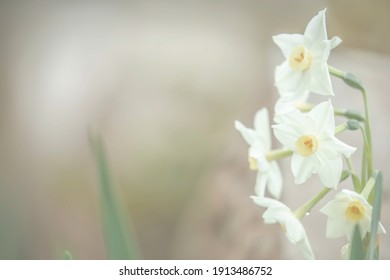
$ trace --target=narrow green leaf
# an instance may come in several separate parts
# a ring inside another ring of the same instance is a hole
[[[370,259],[374,259],[379,256],[378,255],[376,251],[376,242],[379,223],[381,210],[382,195],[383,183],[383,179],[382,172],[379,171],[376,177],[374,195],[375,196],[374,201],[372,214],[369,245],[367,258]]]
[[[70,252],[66,250],[66,251],[63,252],[63,259],[66,260],[73,260],[73,258]]]
[[[359,227],[356,225],[354,229],[351,245],[351,252],[350,259],[353,260],[361,260],[365,259],[365,252],[363,243],[360,232]]]
[[[136,246],[129,229],[129,225],[124,222],[129,220],[128,216],[125,220],[114,193],[113,184],[110,175],[108,166],[101,137],[95,133],[90,133],[90,140],[92,148],[96,158],[100,182],[101,204],[103,222],[103,226],[108,254],[109,259],[135,259],[137,255],[136,252]]]

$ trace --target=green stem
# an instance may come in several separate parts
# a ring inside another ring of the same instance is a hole
[[[368,153],[366,153],[364,152],[370,149],[370,147],[367,133],[365,132],[365,128],[361,126],[360,125],[360,130],[362,134],[364,141],[364,151],[363,163],[364,170],[362,167],[362,180],[363,184],[365,183],[366,179],[366,178],[370,178],[369,169],[369,165],[372,168],[373,164],[372,159],[372,154]],[[363,174],[364,176],[364,182],[363,179]],[[372,169],[371,170],[372,173]]]
[[[367,153],[366,158],[367,156],[367,178],[371,177],[373,172],[372,157],[372,139],[371,134],[370,117],[369,110],[367,93],[365,88],[362,84],[357,77],[350,73],[342,71],[331,66],[328,66],[329,72],[332,75],[341,79],[350,86],[354,88],[359,90],[362,94],[363,98],[365,114],[365,128],[367,140],[367,148],[365,152]]]
[[[328,69],[330,74],[334,76],[344,80],[346,77],[346,72],[340,70],[332,66],[328,65]]]
[[[361,191],[361,184],[359,179],[354,169],[353,164],[350,158],[345,157],[346,162],[348,167],[348,169],[352,178],[352,181],[356,192],[360,193]]]
[[[292,155],[293,153],[293,151],[285,149],[279,149],[275,150],[272,150],[268,152],[267,151],[266,157],[268,161],[271,161],[281,159]]]
[[[335,134],[339,134],[339,133],[343,132],[348,129],[348,125],[345,123],[338,125],[335,129]]]
[[[339,116],[343,116],[349,119],[354,119],[360,121],[364,121],[364,117],[360,112],[353,110],[348,109],[334,108],[334,115]],[[296,106],[301,112],[309,112],[315,105],[311,103],[304,103]]]
[[[331,189],[332,191],[332,188],[329,188],[325,187],[315,196],[303,205],[294,211],[294,215],[299,219],[300,219],[314,207]]]
[[[368,100],[366,90],[363,88],[362,92],[364,100],[365,112],[366,112],[365,119],[366,119],[365,124],[365,129],[367,144],[367,151],[368,149],[367,158],[367,177],[371,177],[373,173],[373,162],[372,147],[372,143],[371,130],[369,113]]]
[[[367,157],[366,146],[364,146],[363,149],[362,163],[361,170],[361,184],[364,185],[366,184],[367,180]]]

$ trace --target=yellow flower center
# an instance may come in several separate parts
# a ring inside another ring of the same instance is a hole
[[[300,45],[299,45],[292,48],[291,51],[289,59],[289,64],[292,69],[297,70],[301,70],[301,71],[305,70],[310,67],[312,59],[312,57],[310,53],[304,46]]]
[[[251,170],[258,170],[257,160],[254,158],[249,156],[248,158],[249,164],[250,171]]]
[[[352,201],[348,206],[345,212],[346,218],[354,222],[357,222],[364,218],[365,211],[365,207],[361,202],[357,201]]]
[[[305,157],[307,157],[316,152],[318,148],[318,141],[316,137],[312,135],[305,135],[300,137],[299,137],[297,141],[296,142],[296,147],[299,154]]]

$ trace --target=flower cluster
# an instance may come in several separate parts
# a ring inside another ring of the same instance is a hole
[[[359,228],[361,238],[368,238],[367,233],[371,231],[372,203],[367,200],[373,187],[372,182],[368,183],[365,178],[359,179],[353,170],[350,158],[357,149],[337,139],[335,135],[347,129],[355,130],[361,128],[365,141],[365,155],[362,162],[368,168],[363,174],[368,177],[373,176],[372,165],[372,151],[370,147],[370,131],[367,109],[365,119],[345,114],[349,121],[338,126],[335,125],[335,111],[330,98],[334,96],[330,75],[338,76],[344,80],[350,77],[329,66],[327,62],[331,51],[342,42],[337,36],[328,40],[325,19],[325,9],[310,20],[303,34],[281,34],[273,37],[273,41],[280,49],[285,59],[275,70],[275,85],[279,94],[274,110],[274,124],[270,127],[268,109],[262,108],[255,114],[254,129],[245,127],[241,122],[236,121],[235,126],[249,146],[248,153],[249,168],[257,172],[256,182],[252,201],[259,206],[266,208],[263,217],[266,224],[279,223],[284,231],[290,242],[297,245],[306,259],[314,259],[315,255],[312,250],[301,219],[330,191],[336,191],[343,174],[343,158],[348,164],[347,175],[352,175],[354,186],[354,191],[343,189],[335,195],[335,199],[327,203],[319,212],[328,216],[326,237],[335,238],[346,236],[347,240],[351,241],[355,227]],[[280,201],[283,183],[282,176],[276,160],[283,158],[291,155],[291,170],[297,184],[303,184],[313,175],[318,175],[324,187],[319,194],[294,211]],[[312,93],[324,96],[328,99],[316,105],[306,103]],[[284,148],[272,150],[271,129]],[[382,223],[378,222],[377,233],[385,233]],[[366,122],[363,129],[360,121]],[[353,79],[350,84],[358,80]],[[267,197],[268,194],[274,198]]]

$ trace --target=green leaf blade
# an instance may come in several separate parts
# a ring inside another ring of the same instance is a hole
[[[351,252],[350,259],[353,260],[364,260],[365,258],[366,252],[365,254],[364,245],[361,236],[360,231],[358,225],[356,225],[354,229],[351,245]]]
[[[382,191],[383,187],[383,177],[381,172],[378,172],[375,183],[374,190],[374,200],[372,213],[371,224],[370,234],[370,238],[367,257],[369,259],[377,259],[378,257],[378,253],[376,249],[376,241],[378,232],[380,216],[381,214]]]
[[[91,145],[96,158],[100,182],[101,204],[103,224],[104,233],[109,259],[121,260],[124,259],[137,259],[137,254],[136,245],[129,229],[129,225],[124,222],[130,218],[124,219],[122,212],[120,211],[119,204],[115,196],[113,184],[110,175],[102,141],[99,135],[90,133],[90,137]]]

